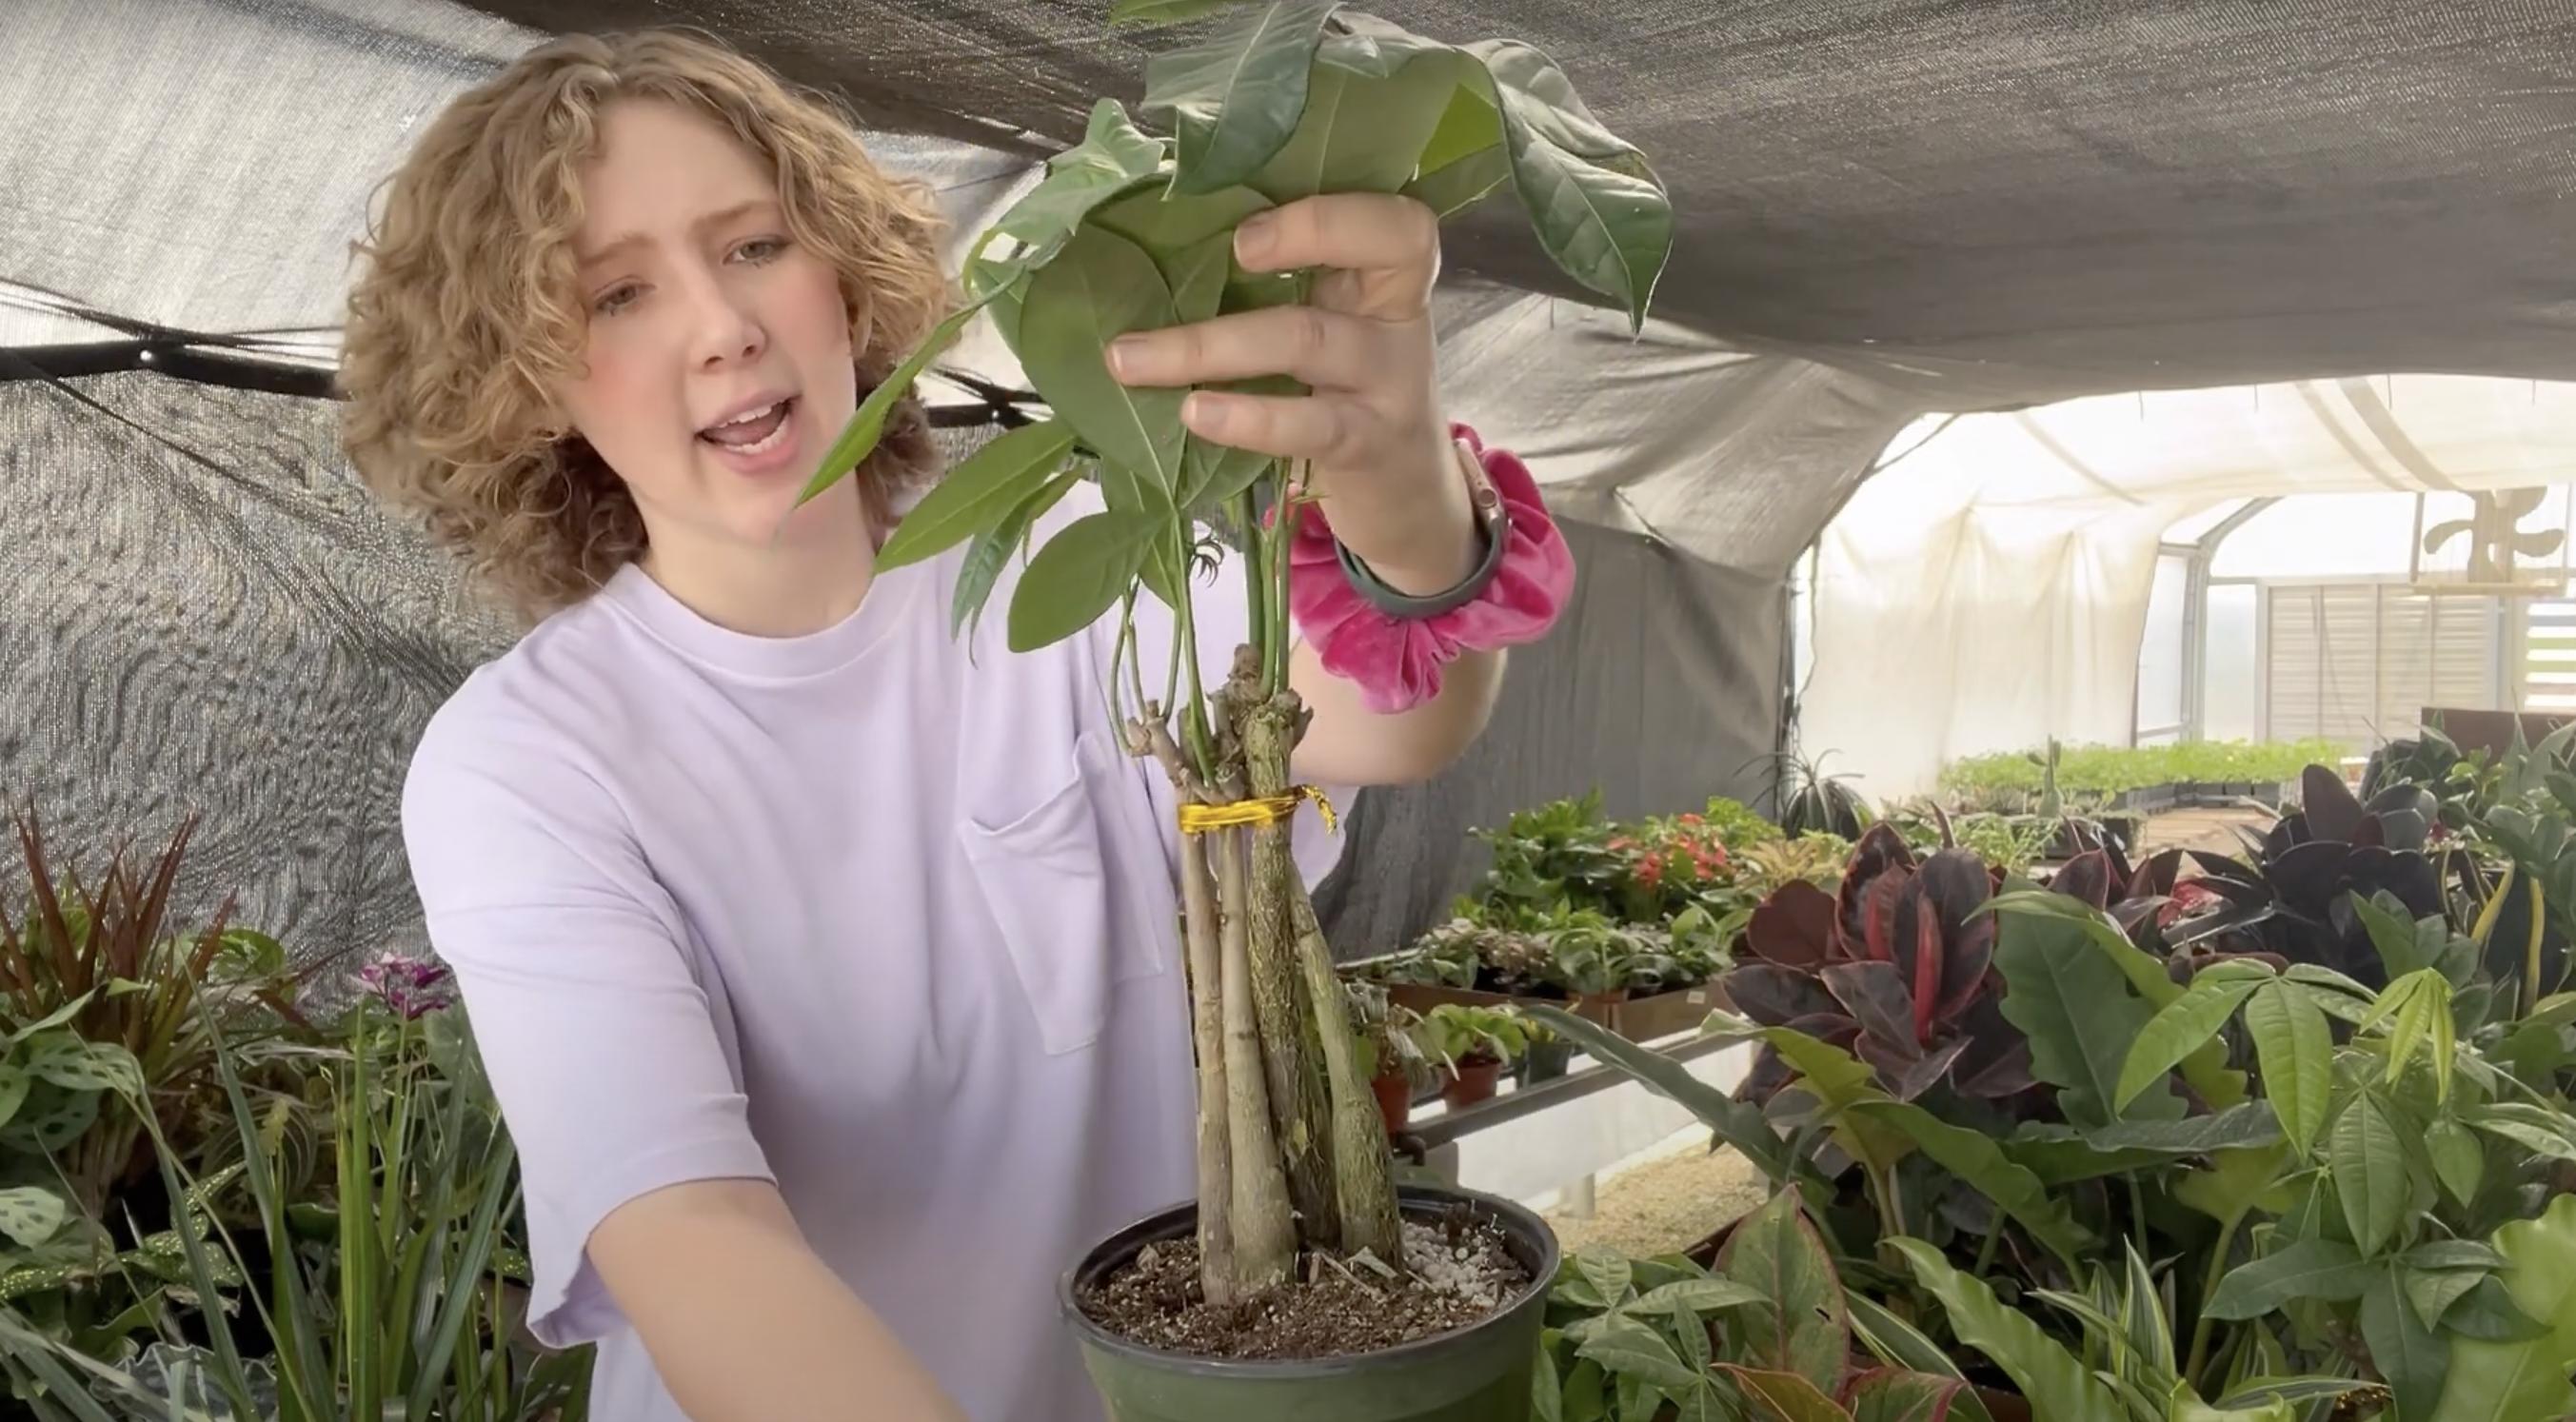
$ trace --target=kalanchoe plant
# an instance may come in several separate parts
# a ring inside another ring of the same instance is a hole
[[[1760,1025],[1792,1028],[1850,1051],[1872,1067],[1891,1097],[1911,1101],[1943,1081],[1968,1097],[2004,1098],[2030,1088],[2027,1046],[2000,1013],[1990,972],[1997,923],[1984,910],[1993,886],[1987,866],[1972,852],[1949,848],[1918,861],[1895,828],[1883,822],[1866,833],[1853,853],[1836,898],[1804,881],[1792,881],[1756,910],[1744,935],[1747,960],[1724,976],[1720,985],[1740,1012]],[[1763,1099],[1787,1079],[1776,1057],[1768,1055],[1747,1084],[1748,1099]]]
[[[1108,695],[1131,752],[1158,758],[1188,807],[1253,806],[1259,825],[1194,825],[1181,876],[1199,1075],[1198,1230],[1206,1299],[1220,1304],[1291,1276],[1301,1250],[1339,1250],[1403,1267],[1385,1142],[1326,946],[1288,850],[1289,762],[1308,715],[1289,682],[1290,538],[1300,516],[1301,472],[1280,461],[1202,440],[1180,418],[1187,390],[1126,387],[1106,370],[1105,349],[1116,336],[1304,300],[1310,275],[1250,275],[1233,261],[1235,227],[1261,211],[1322,192],[1410,194],[1443,217],[1507,187],[1521,200],[1544,247],[1567,272],[1641,323],[1674,233],[1670,202],[1640,153],[1599,124],[1548,57],[1514,40],[1448,46],[1325,0],[1274,0],[1266,5],[1124,4],[1115,18],[1139,22],[1228,13],[1215,32],[1149,60],[1142,112],[1171,135],[1147,133],[1113,100],[1095,106],[1083,143],[1049,161],[1047,176],[978,241],[965,266],[966,302],[866,398],[807,486],[808,499],[847,475],[874,446],[897,399],[967,321],[986,309],[1054,417],[998,437],[953,471],[905,518],[878,557],[883,570],[968,545],[951,618],[973,623],[1007,561],[1076,482],[1096,481],[1105,506],[1058,531],[1030,559],[1008,609],[1008,646],[1025,651],[1074,635],[1115,611],[1123,627]],[[1211,541],[1210,530],[1236,545],[1253,617],[1230,679],[1211,688],[1200,677],[1192,591]],[[1135,606],[1146,595],[1172,608],[1178,630],[1161,697],[1149,696],[1133,656]],[[1250,388],[1293,393],[1296,383],[1272,379]]]

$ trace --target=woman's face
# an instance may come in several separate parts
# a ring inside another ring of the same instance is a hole
[[[585,219],[575,238],[578,293],[589,315],[582,365],[555,391],[572,423],[627,485],[642,512],[654,560],[719,558],[775,547],[783,522],[796,513],[789,537],[856,533],[850,484],[798,512],[793,501],[856,406],[852,336],[834,268],[790,237],[769,163],[710,120],[662,102],[624,100],[601,116],[601,152],[583,175]]]

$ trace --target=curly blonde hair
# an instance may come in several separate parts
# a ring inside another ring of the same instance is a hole
[[[532,50],[446,107],[393,176],[381,215],[352,250],[370,261],[350,293],[339,381],[344,398],[343,445],[365,479],[387,501],[424,517],[433,540],[464,555],[472,572],[530,621],[582,599],[646,547],[645,525],[623,483],[554,410],[549,385],[578,368],[587,314],[575,291],[571,242],[582,221],[581,169],[598,150],[602,111],[620,99],[659,99],[714,120],[772,164],[791,235],[836,267],[854,336],[861,394],[879,384],[941,318],[951,292],[937,261],[942,221],[925,190],[882,173],[864,150],[847,111],[822,94],[792,87],[757,62],[694,30],[662,29],[621,35],[561,37]],[[880,537],[891,526],[894,491],[932,476],[937,460],[922,409],[907,397],[857,477],[864,511]]]

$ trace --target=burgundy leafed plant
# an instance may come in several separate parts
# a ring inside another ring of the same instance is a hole
[[[1948,847],[1920,860],[1892,827],[1882,822],[1863,835],[1847,866],[1838,897],[1801,880],[1784,885],[1757,909],[1746,932],[1747,960],[1721,980],[1737,1011],[1761,1025],[1790,1027],[1846,1049],[1871,1066],[1889,1095],[1911,1101],[1943,1081],[1966,1096],[1997,1100],[2032,1088],[2028,1044],[1999,1010],[2000,982],[1990,970],[1997,924],[1983,909],[1994,891],[1988,866],[1970,851]],[[1789,1075],[1767,1050],[1744,1090],[1749,1099],[1767,1100]]]

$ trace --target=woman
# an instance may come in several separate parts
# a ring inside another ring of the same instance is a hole
[[[1113,628],[1013,656],[995,629],[952,637],[946,614],[959,554],[874,576],[872,554],[933,469],[925,423],[911,404],[858,475],[798,509],[795,496],[862,396],[943,313],[932,208],[871,165],[839,112],[708,40],[671,32],[550,42],[450,106],[394,178],[352,296],[344,368],[352,458],[535,624],[516,648],[471,676],[425,729],[404,790],[404,835],[433,943],[455,970],[523,1163],[535,1277],[530,1326],[548,1344],[601,1343],[593,1415],[618,1422],[927,1418],[1059,1422],[1098,1413],[1054,1309],[1056,1277],[1096,1237],[1191,1193],[1193,1074],[1174,918],[1175,809],[1159,768],[1117,750],[1101,708]],[[1540,515],[1493,538],[1470,513],[1474,470],[1438,413],[1429,306],[1438,235],[1426,209],[1391,197],[1284,206],[1240,243],[1246,268],[1331,267],[1314,304],[1122,341],[1113,363],[1130,383],[1181,385],[1285,370],[1318,391],[1301,399],[1192,398],[1191,426],[1211,439],[1313,461],[1325,515],[1375,602],[1339,608],[1350,666],[1408,667],[1359,685],[1301,646],[1293,680],[1315,711],[1297,772],[1346,790],[1432,775],[1479,733],[1500,680],[1494,571],[1563,555]],[[1223,668],[1247,618],[1226,577],[1199,590],[1206,665]],[[1297,827],[1301,864],[1320,877],[1335,845],[1308,816]],[[1168,656],[1169,620],[1140,628],[1149,658]],[[1525,470],[1486,455],[1530,509]]]

